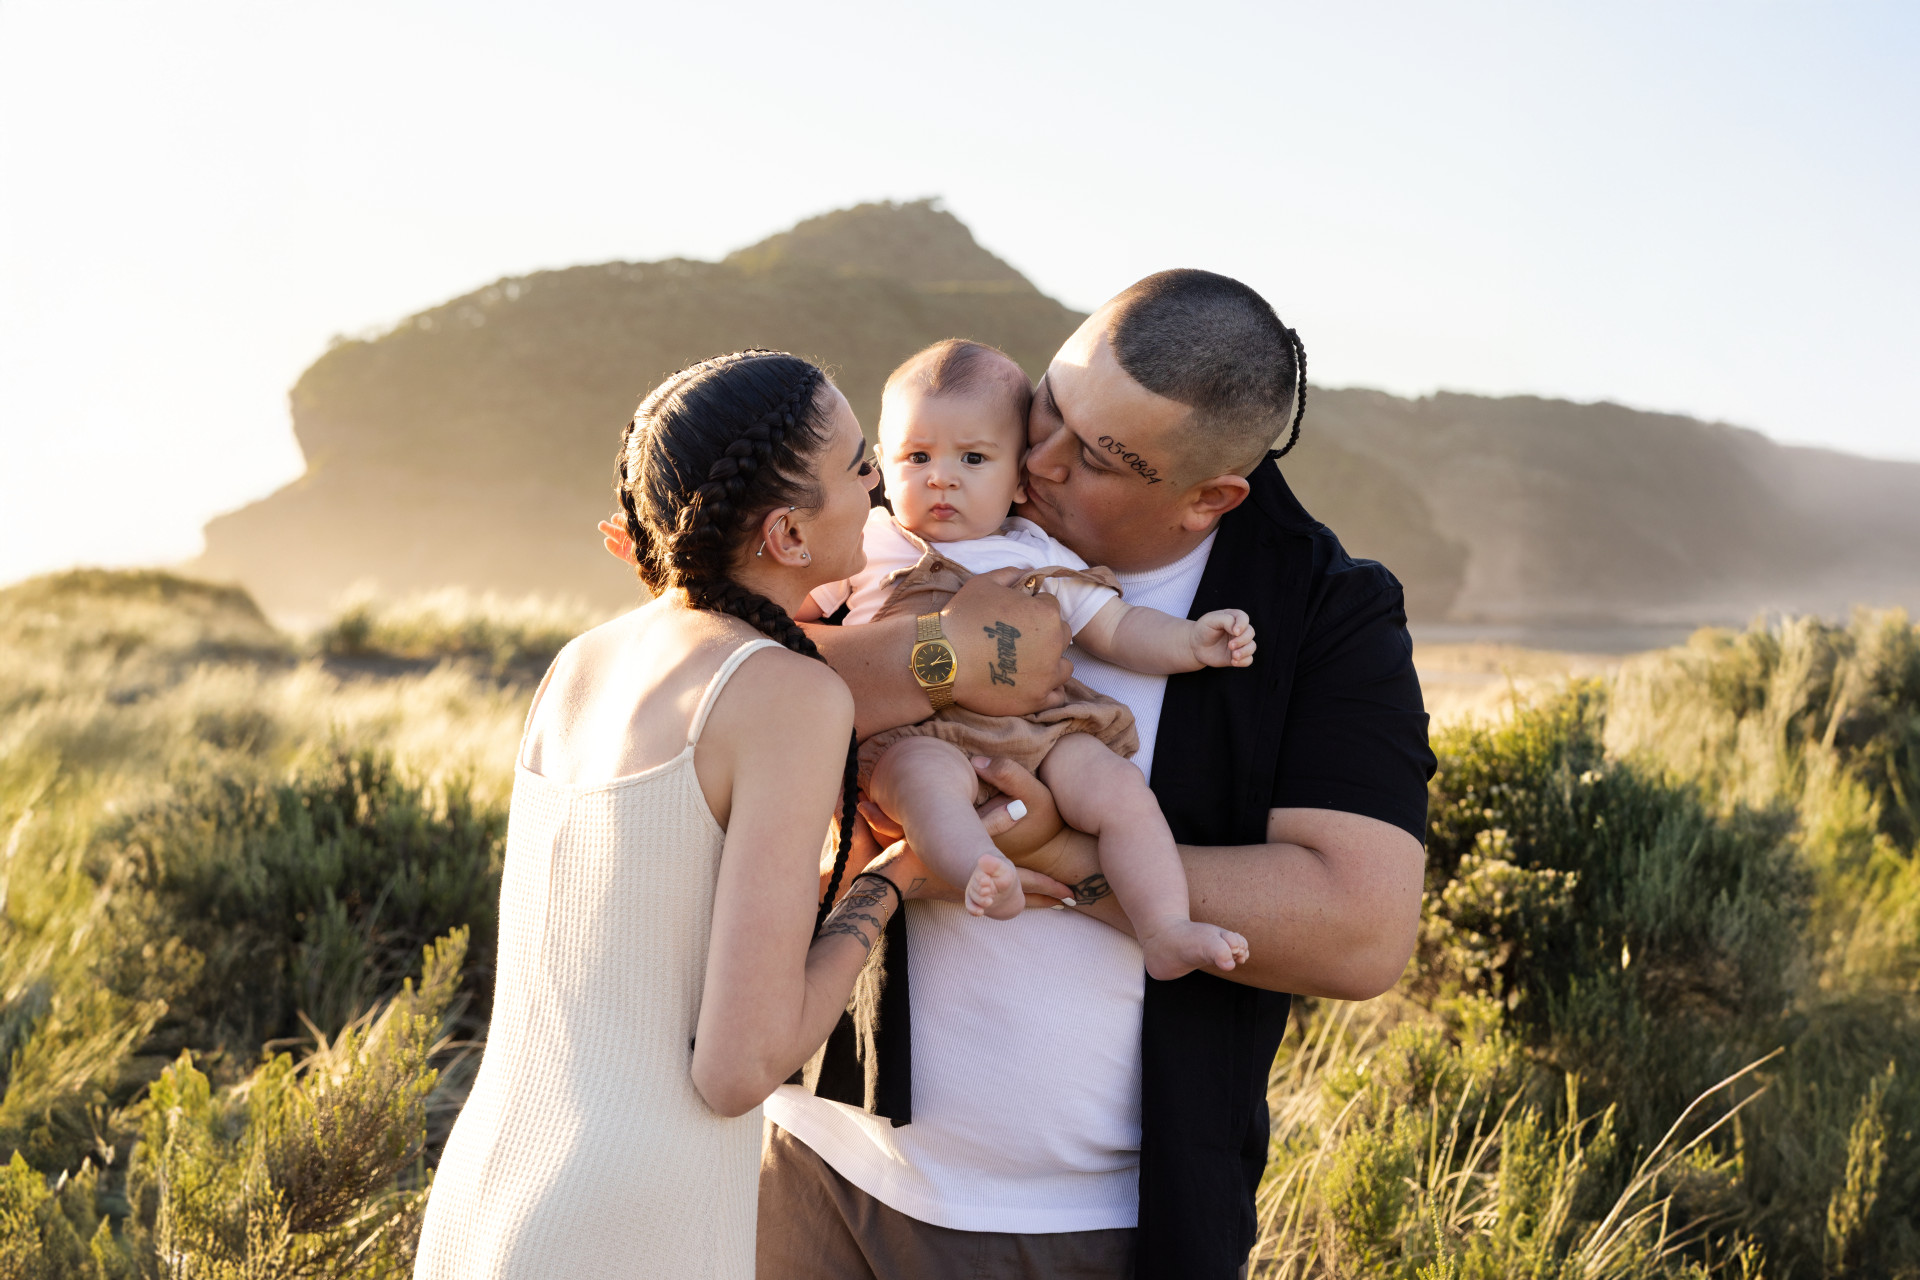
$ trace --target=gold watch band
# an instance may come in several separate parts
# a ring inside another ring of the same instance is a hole
[[[951,645],[945,641],[940,611],[935,611],[917,616],[917,644],[929,641],[942,641],[951,655]],[[957,671],[940,685],[923,685],[933,710],[937,713],[954,705],[954,687],[957,681]]]

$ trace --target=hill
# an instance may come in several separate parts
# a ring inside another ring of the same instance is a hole
[[[1339,531],[1352,550],[1380,557],[1407,581],[1415,617],[1484,622],[1739,623],[1761,610],[1842,615],[1855,603],[1920,607],[1920,466],[1780,445],[1753,431],[1676,415],[1531,397],[1493,398],[1445,393],[1414,399],[1351,389],[1315,392],[1307,418],[1314,435],[1285,466],[1307,507]],[[1444,612],[1419,609],[1420,561],[1397,562],[1373,548],[1394,531],[1404,540],[1429,519],[1442,538],[1466,549],[1461,579]],[[1361,503],[1372,475],[1418,491],[1427,509],[1407,519],[1398,502]]]
[[[1083,316],[1043,294],[934,202],[868,204],[824,214],[715,262],[606,263],[509,278],[408,318],[380,337],[339,342],[308,369],[290,395],[308,473],[272,496],[211,522],[196,573],[243,582],[274,613],[315,616],[357,582],[394,594],[454,585],[485,591],[571,596],[608,610],[635,599],[635,588],[601,554],[591,526],[611,508],[612,459],[622,426],[643,394],[665,374],[705,355],[754,345],[792,350],[826,364],[870,431],[886,373],[915,348],[960,334],[1002,347],[1035,376]],[[1736,621],[1763,607],[1833,612],[1856,600],[1920,605],[1920,467],[1778,446],[1749,431],[1612,405],[1444,394],[1412,400],[1365,390],[1314,390],[1302,444],[1285,468],[1302,499],[1357,552],[1383,560],[1404,580],[1415,618],[1484,621]]]
[[[599,549],[592,525],[612,508],[613,459],[622,427],[645,392],[673,369],[718,352],[757,346],[791,350],[825,363],[871,430],[885,377],[902,358],[927,343],[955,333],[998,345],[1036,375],[1082,316],[1040,293],[931,202],[861,206],[816,218],[718,263],[681,260],[584,266],[507,279],[406,319],[381,337],[337,344],[308,369],[290,393],[294,428],[309,465],[303,478],[260,502],[212,521],[196,572],[243,581],[271,611],[314,614],[354,583],[374,578],[389,593],[454,584],[506,592],[577,596],[609,608],[633,600],[635,589]],[[880,271],[908,261],[922,265],[911,279]],[[845,256],[869,251],[872,270]]]

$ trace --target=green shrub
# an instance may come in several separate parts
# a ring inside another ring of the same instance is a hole
[[[217,1096],[186,1054],[155,1083],[132,1168],[135,1248],[184,1261],[187,1273],[214,1276],[403,1276],[409,1273],[426,1188],[400,1182],[421,1157],[426,1133],[425,1102],[438,1076],[428,1065],[447,1008],[456,993],[466,936],[460,930],[426,948],[419,987],[410,982],[377,1017],[363,1017],[297,1065],[284,1053],[264,1063],[242,1087]]]
[[[1717,817],[1690,786],[1657,779],[1605,755],[1603,693],[1589,684],[1516,713],[1501,726],[1469,725],[1440,734],[1430,808],[1429,896],[1412,991],[1438,1008],[1462,993],[1488,996],[1504,1005],[1508,1024],[1543,1061],[1582,1075],[1595,1095],[1621,1104],[1622,1137],[1644,1149],[1691,1098],[1780,1042],[1800,954],[1797,942],[1808,892],[1782,817],[1740,810]]]
[[[457,927],[470,931],[467,993],[480,1026],[490,997],[505,813],[475,800],[461,781],[431,786],[402,774],[385,755],[335,747],[286,782],[267,784],[224,773],[189,770],[166,799],[127,823],[110,854],[127,865],[128,902],[144,902],[148,931],[177,937],[206,959],[200,979],[176,997],[171,1016],[192,1046],[226,1049],[234,1062],[246,1063],[262,1043],[302,1035],[302,1018],[331,1036],[414,973],[423,944]]]
[[[161,1073],[140,1110],[140,1138],[132,1153],[127,1212],[118,1236],[98,1210],[97,1176],[90,1165],[53,1188],[17,1154],[0,1177],[0,1276],[117,1278],[137,1275],[206,1278],[401,1277],[408,1275],[427,1190],[419,1166],[426,1135],[426,1101],[438,1078],[429,1063],[457,988],[466,934],[458,931],[426,948],[419,985],[409,981],[389,1004],[362,1017],[330,1042],[323,1040],[297,1065],[288,1054],[274,1055],[239,1086],[217,1091],[186,1053]]]
[[[1846,628],[1803,617],[1738,633],[1708,631],[1697,634],[1685,649],[1644,659],[1625,670],[1615,692],[1606,736],[1610,750],[1698,788],[1719,812],[1742,806],[1790,814],[1797,822],[1803,865],[1815,876],[1813,940],[1829,990],[1890,986],[1920,993],[1920,707],[1920,631],[1900,611],[1862,612]]]
[[[1920,796],[1920,631],[1899,611],[1857,613],[1845,627],[1803,617],[1731,632],[1703,631],[1682,650],[1646,657],[1627,668],[1613,692],[1605,739],[1612,752],[1697,791],[1716,813],[1765,808],[1789,824],[1796,860],[1810,880],[1805,942],[1815,970],[1800,986],[1781,1042],[1789,1045],[1746,1132],[1749,1201],[1776,1264],[1792,1274],[1920,1274],[1920,1084],[1911,1066],[1920,1056],[1920,869],[1915,802]]]

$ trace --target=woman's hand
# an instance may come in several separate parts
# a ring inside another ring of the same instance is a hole
[[[1006,758],[984,761],[977,756],[973,762],[981,777],[1004,793],[979,808],[985,822],[993,811],[1003,812],[1015,801],[1023,805],[1027,814],[1011,826],[1009,834],[996,838],[996,845],[1025,871],[1031,871],[1066,887],[1077,905],[1086,906],[1110,894],[1098,860],[1097,840],[1063,823],[1047,786],[1028,769]]]
[[[1030,770],[1009,759],[975,756],[970,760],[977,774],[1001,793],[978,807],[977,811],[990,831],[1001,831],[994,843],[1009,859],[1018,863],[1054,839],[1064,826],[1050,791]],[[1007,814],[1016,803],[1024,810],[1004,820],[998,815]]]

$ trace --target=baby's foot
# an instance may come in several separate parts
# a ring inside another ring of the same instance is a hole
[[[1024,894],[1021,890],[1017,870],[1009,860],[997,854],[982,855],[966,887],[965,900],[967,910],[974,915],[984,915],[1003,920],[1019,915],[1024,908]]]
[[[1203,922],[1179,921],[1142,940],[1147,970],[1154,978],[1165,981],[1177,978],[1199,968],[1228,971],[1249,958],[1249,949],[1245,938],[1237,933]]]

